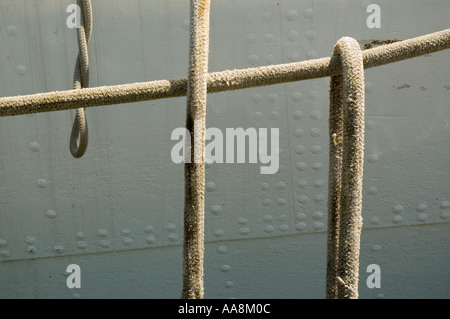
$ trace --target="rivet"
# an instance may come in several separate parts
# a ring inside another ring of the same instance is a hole
[[[319,188],[323,187],[324,183],[324,181],[322,180],[315,180],[317,181],[313,181],[315,182],[313,183],[315,187]]]
[[[270,225],[267,225],[264,229],[264,230],[266,233],[270,233],[274,231],[275,230],[274,226]]]
[[[263,117],[263,114],[260,112],[255,112],[253,116],[253,117],[256,121],[260,121]]]
[[[317,222],[313,223],[313,228],[316,230],[321,230],[324,226],[325,225],[321,222]]]
[[[217,237],[222,237],[224,235],[224,231],[221,229],[217,229],[214,231],[214,235]]]
[[[293,101],[297,102],[302,100],[303,96],[303,94],[302,93],[297,91],[298,92],[294,92],[291,97]]]
[[[134,242],[134,240],[128,237],[126,237],[122,239],[122,243],[126,246],[129,246],[133,244]]]
[[[75,238],[79,240],[81,240],[85,238],[85,234],[82,232],[78,232],[75,234]]]
[[[263,199],[262,204],[264,206],[270,206],[271,202],[272,202],[271,199],[267,198],[265,199]]]
[[[301,55],[297,52],[293,52],[289,54],[288,59],[291,62],[296,62],[300,60],[301,59]]]
[[[310,31],[305,32],[305,35],[306,39],[310,40],[314,40],[316,36],[316,32],[312,30],[308,30]]]
[[[293,30],[289,31],[289,32],[287,36],[290,41],[294,41],[298,39],[298,32],[294,30]]]
[[[450,201],[444,201],[440,204],[440,208],[443,209],[449,209],[450,207]]]
[[[321,132],[320,128],[312,128],[310,131],[310,135],[313,137],[319,137],[321,133]]]
[[[246,225],[248,223],[248,219],[244,217],[239,217],[237,222],[242,225]]]
[[[16,67],[16,72],[17,74],[22,76],[26,74],[27,72],[27,68],[25,66],[21,65],[20,65]]]
[[[308,196],[304,195],[300,195],[302,196],[299,196],[298,201],[299,202],[303,204],[307,203],[309,200]]]
[[[169,233],[168,235],[168,239],[170,242],[174,242],[178,241],[178,237],[179,238],[177,234],[173,233]]]
[[[375,244],[371,247],[371,251],[376,252],[383,250],[381,249],[383,248],[379,245]]]
[[[207,184],[206,182],[206,187],[205,187],[207,191],[211,192],[215,190],[216,188],[216,184],[213,182],[208,182]]]
[[[263,221],[269,223],[273,221],[273,216],[270,215],[266,215],[263,217]]]
[[[299,110],[295,110],[297,111],[294,111],[292,115],[294,119],[298,120],[302,118],[303,116],[303,112]]]
[[[148,244],[152,244],[156,242],[156,238],[152,235],[150,235],[146,237],[145,240]]]
[[[296,214],[296,218],[298,221],[302,221],[306,219],[308,217],[303,213],[298,213]]]
[[[229,251],[228,250],[227,246],[221,245],[223,246],[218,246],[217,248],[217,252],[220,254],[225,254]]]
[[[62,245],[56,244],[58,245],[54,245],[53,249],[55,253],[62,253],[64,250],[64,246]]]
[[[308,182],[305,180],[299,180],[297,183],[297,187],[302,188],[304,188],[308,186]]]
[[[211,213],[215,214],[213,215],[218,215],[222,213],[223,212],[223,208],[219,205],[212,205],[210,208]]]
[[[370,218],[369,222],[373,225],[378,225],[380,223],[380,219],[377,217],[374,217]]]
[[[243,227],[239,229],[239,232],[240,234],[245,236],[249,234],[250,233],[250,229],[247,227]]]
[[[1,257],[6,258],[10,256],[10,251],[6,249],[1,249],[0,251],[0,255]]]
[[[421,203],[417,205],[416,210],[418,212],[423,212],[427,210],[427,204],[425,203]]]
[[[316,119],[320,119],[320,111],[318,110],[314,110],[312,111],[311,111],[310,115],[311,119],[318,120]]]
[[[251,98],[254,103],[258,103],[262,100],[262,96],[260,94],[256,93],[252,95],[252,98]]]
[[[280,115],[280,113],[276,111],[272,111],[270,115],[270,118],[275,121],[279,119]]]
[[[247,41],[250,45],[251,44],[255,43],[257,38],[255,34],[248,34],[247,37]]]
[[[34,244],[36,240],[35,238],[31,236],[27,236],[24,241],[26,241],[24,242],[30,245]]]
[[[280,231],[283,232],[287,232],[289,230],[289,226],[287,225],[280,225],[279,228]]]
[[[2,239],[0,239],[0,248],[6,247],[8,243],[7,242],[6,240]]]
[[[296,147],[295,150],[296,154],[304,154],[306,150],[306,147],[302,145],[300,145]]]
[[[403,217],[399,215],[397,215],[393,217],[392,221],[397,224],[402,222],[403,221]]]
[[[27,253],[31,254],[35,254],[37,250],[36,246],[32,245],[28,245],[30,246],[27,246],[25,250],[26,250]]]
[[[286,19],[290,21],[293,21],[297,19],[298,15],[297,11],[295,10],[291,10],[287,11],[286,15]]]
[[[78,293],[73,293],[72,296],[73,299],[81,299],[81,295]]]
[[[166,229],[169,231],[175,231],[177,227],[176,226],[174,223],[169,223],[166,225]]]
[[[83,249],[87,248],[88,244],[84,241],[78,241],[77,246],[79,249]]]
[[[394,214],[399,214],[403,213],[404,209],[405,208],[401,205],[397,205],[395,206],[394,206],[392,210]]]
[[[150,225],[148,225],[144,227],[144,231],[147,233],[153,233],[154,231],[154,227]]]
[[[287,205],[288,201],[284,198],[278,198],[277,201],[277,203],[279,206],[283,206]]]
[[[305,18],[310,19],[312,19],[314,15],[314,11],[311,9],[306,9],[303,14]]]
[[[48,210],[46,213],[46,216],[51,219],[53,219],[57,217],[57,215],[56,211],[52,210]]]
[[[234,283],[231,281],[227,281],[226,280],[225,285],[226,288],[230,288],[234,286]]]
[[[320,203],[320,202],[324,202],[326,198],[324,195],[319,194],[314,196],[314,201]]]
[[[29,144],[29,148],[33,151],[36,152],[40,151],[41,147],[39,143],[36,141],[34,141]]]
[[[45,179],[38,179],[37,183],[40,188],[46,188],[48,185],[48,181]]]
[[[222,265],[221,270],[223,272],[229,272],[231,270],[231,266],[224,264],[226,265]]]
[[[312,215],[312,218],[316,220],[322,220],[323,218],[323,213],[319,211],[318,212],[314,212]]]
[[[287,188],[287,184],[285,182],[281,181],[280,183],[279,181],[276,185],[277,189],[280,190],[285,190]]]
[[[265,182],[261,184],[261,189],[265,191],[269,189],[270,187],[270,185],[266,182]]]
[[[423,222],[427,220],[428,219],[428,215],[425,213],[421,213],[417,216],[417,220],[421,222]]]
[[[323,168],[323,164],[320,162],[315,162],[312,166],[313,169],[315,170],[319,170]]]
[[[307,168],[307,164],[303,162],[298,162],[296,165],[296,169],[299,171],[303,171]]]
[[[100,239],[99,244],[102,248],[109,248],[111,244],[109,240],[101,240]]]
[[[104,229],[100,229],[97,231],[97,235],[100,237],[106,237],[108,235],[108,231]]]
[[[367,159],[369,163],[374,163],[378,161],[379,157],[377,154],[370,154]]]
[[[378,193],[378,191],[377,187],[371,186],[373,187],[369,187],[368,190],[368,194],[369,194],[373,195]]]
[[[370,82],[366,82],[365,85],[365,91],[367,92],[371,92],[373,88],[373,84]]]
[[[248,57],[248,62],[252,65],[256,65],[258,63],[259,59],[259,57],[255,55],[251,55],[249,56]]]
[[[301,222],[300,222],[296,224],[295,227],[297,230],[301,231],[305,230],[307,226],[306,225],[305,223]]]
[[[312,153],[317,155],[318,154],[322,153],[323,149],[322,146],[318,145],[314,145],[313,147],[312,145],[311,151]]]

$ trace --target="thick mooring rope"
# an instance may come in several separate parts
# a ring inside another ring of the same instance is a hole
[[[186,127],[191,136],[191,146],[190,163],[185,163],[185,192],[183,266],[183,286],[181,298],[186,299],[202,299],[204,293],[203,280],[204,232],[204,200],[205,178],[205,158],[204,151],[205,147],[206,113],[207,83],[209,42],[209,24],[210,0],[190,0],[190,42],[189,63],[187,87],[187,98]]]
[[[89,87],[89,70],[88,47],[92,32],[93,18],[91,0],[78,0],[77,2],[82,14],[81,15],[82,22],[77,29],[77,36],[79,51],[74,72],[73,87],[77,90]],[[88,143],[88,129],[84,106],[76,109],[76,114],[73,125],[70,138],[70,153],[76,158],[82,157],[86,151]]]
[[[161,80],[91,88],[80,90],[59,91],[20,96],[6,97],[0,98],[0,117],[72,109],[105,105],[110,105],[185,96],[187,91],[187,78],[177,78],[168,80]],[[227,91],[324,77],[341,74],[342,70],[339,58],[335,56],[330,58],[324,58],[300,62],[229,71],[209,73],[207,82],[208,93]],[[370,68],[395,62],[439,51],[450,48],[450,28],[437,32],[362,51],[364,68]]]
[[[327,298],[337,298],[341,299],[358,298],[359,257],[360,249],[360,238],[362,226],[362,219],[361,215],[362,201],[363,162],[364,150],[364,73],[362,53],[356,40],[345,36],[336,43],[333,55],[339,55],[342,64],[343,74],[331,76],[330,86],[330,105],[329,128],[330,139],[328,221],[327,284],[326,291]]]

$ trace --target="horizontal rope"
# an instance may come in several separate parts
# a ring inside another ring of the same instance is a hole
[[[167,80],[161,80],[109,86],[105,86],[75,90],[59,91],[19,96],[0,98],[0,117],[73,109],[84,107],[88,107],[119,104],[175,97],[186,96],[187,82],[186,77]],[[211,73],[208,76],[208,93],[219,92],[298,81],[335,75],[343,73],[339,55],[331,57],[293,63]],[[450,29],[441,31],[410,39],[369,49],[362,52],[364,68],[370,68],[391,63],[450,48]]]

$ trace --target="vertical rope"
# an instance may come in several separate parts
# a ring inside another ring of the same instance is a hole
[[[328,216],[329,216],[327,258],[327,298],[358,298],[360,239],[362,224],[361,213],[362,203],[363,158],[364,154],[364,74],[362,53],[356,40],[345,37],[338,41],[334,49],[333,55],[340,55],[343,71],[342,75],[332,76],[331,81],[330,104],[330,158]]]
[[[74,72],[73,85],[74,89],[81,89],[89,86],[89,72],[88,49],[88,45],[91,37],[93,20],[91,0],[77,0],[77,3],[81,10],[81,16],[82,22],[77,29],[77,36],[79,51]],[[87,148],[88,142],[88,128],[84,108],[77,108],[70,138],[70,152],[75,158],[79,158],[83,156]]]
[[[183,287],[181,298],[186,299],[202,299],[204,294],[203,281],[204,230],[204,200],[205,178],[205,160],[204,156],[206,121],[206,107],[208,64],[209,38],[209,22],[210,0],[190,0],[190,44],[187,94],[186,128],[190,132],[193,148],[191,152],[190,163],[185,163],[185,198],[184,221],[183,274]]]

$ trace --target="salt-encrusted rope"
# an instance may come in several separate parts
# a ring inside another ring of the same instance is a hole
[[[189,63],[187,86],[187,98],[186,127],[190,134],[192,148],[190,158],[190,163],[185,163],[185,196],[184,219],[183,274],[183,286],[181,298],[186,299],[202,299],[204,293],[203,278],[204,234],[204,201],[205,179],[205,160],[204,156],[206,123],[206,109],[207,87],[209,40],[209,26],[210,0],[190,0],[190,40]]]
[[[329,173],[328,228],[327,283],[327,297],[343,299],[358,298],[360,238],[362,226],[362,219],[361,215],[362,203],[363,162],[364,150],[364,71],[362,53],[356,39],[345,37],[339,40],[334,49],[333,55],[339,55],[343,70],[342,75],[335,75],[331,77],[330,90],[330,110],[329,123],[330,145]]]
[[[81,15],[82,22],[77,29],[77,36],[79,51],[74,72],[73,87],[78,90],[89,87],[89,70],[88,47],[92,32],[93,18],[91,0],[78,0],[77,2],[82,14]],[[82,157],[85,153],[88,143],[88,129],[84,106],[76,109],[76,114],[72,128],[70,139],[70,153],[76,158]]]
[[[177,79],[163,80],[90,88],[86,88],[82,90],[74,90],[51,92],[20,96],[0,98],[0,117],[80,108],[152,100],[175,97],[186,96],[187,88],[187,78],[178,78]],[[221,72],[209,73],[207,81],[208,93],[220,92],[303,80],[337,75],[342,73],[339,57],[324,58],[300,62]],[[362,52],[364,68],[370,68],[391,63],[450,48],[450,28],[438,32],[369,49]]]

